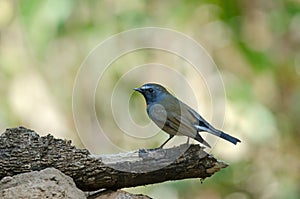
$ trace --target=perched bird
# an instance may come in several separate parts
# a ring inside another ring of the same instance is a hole
[[[221,131],[216,129],[211,125],[193,109],[178,99],[170,93],[162,86],[158,84],[152,83],[148,83],[138,88],[134,88],[134,90],[140,92],[144,97],[146,101],[147,107],[147,111],[148,115],[153,122],[161,129],[168,133],[170,137],[159,147],[161,148],[171,139],[176,135],[181,136],[186,136],[194,139],[198,141],[208,147],[211,146],[200,136],[198,132],[204,131],[224,139],[236,145],[240,140],[225,133]]]

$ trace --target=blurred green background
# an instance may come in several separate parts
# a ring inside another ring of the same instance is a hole
[[[220,199],[282,198],[295,199],[300,198],[300,81],[300,0],[255,1],[223,1],[219,0],[205,1],[190,0],[182,1],[152,1],[148,0],[108,1],[51,0],[47,1],[33,0],[12,1],[8,0],[0,0],[0,129],[2,133],[7,127],[15,127],[21,125],[31,128],[43,135],[50,132],[57,137],[72,139],[76,146],[83,147],[76,132],[72,112],[72,92],[76,74],[82,62],[91,50],[102,41],[112,35],[129,29],[150,26],[155,26],[173,29],[188,35],[204,46],[217,65],[224,82],[226,93],[226,108],[224,129],[242,140],[241,145],[235,146],[220,141],[211,152],[217,157],[230,163],[230,167],[205,180],[203,184],[198,180],[192,179],[128,189],[129,192],[142,193],[155,198],[203,198]],[[159,60],[162,55],[145,53],[133,58],[144,57],[146,61]],[[115,78],[124,73],[124,69],[110,71]],[[144,106],[142,98],[135,94],[132,101],[137,100],[140,106]],[[163,141],[159,139],[152,147],[158,146]],[[143,120],[147,120],[145,113],[141,112]],[[106,117],[100,111],[100,117]],[[160,139],[166,139],[164,134]],[[133,149],[140,148],[132,145]]]

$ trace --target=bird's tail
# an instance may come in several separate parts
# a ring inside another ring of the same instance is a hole
[[[241,142],[240,140],[230,135],[223,132],[220,132],[220,138],[222,138],[234,144],[238,144],[236,143]]]
[[[211,126],[208,126],[208,128],[203,126],[195,125],[196,128],[200,131],[205,131],[212,134],[217,136],[230,142],[234,144],[238,144],[236,143],[241,142],[240,140],[234,137],[219,130],[218,130]]]

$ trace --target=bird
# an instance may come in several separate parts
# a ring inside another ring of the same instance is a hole
[[[140,87],[132,89],[142,94],[145,99],[147,108],[146,109],[147,113],[149,117],[158,127],[164,131],[169,134],[169,138],[158,148],[161,148],[175,136],[186,136],[186,137],[194,139],[206,146],[210,148],[212,147],[200,136],[199,132],[206,132],[212,134],[230,142],[236,144],[241,141],[238,139],[215,128],[205,120],[202,116],[189,106],[172,95],[166,88],[159,84],[155,83],[146,83]]]

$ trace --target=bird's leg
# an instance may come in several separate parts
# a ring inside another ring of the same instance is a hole
[[[168,141],[174,137],[174,135],[170,135],[169,138],[158,148],[162,148]]]
[[[189,142],[190,138],[188,136],[187,141],[185,144],[182,144],[187,147],[191,146],[190,145]]]
[[[188,136],[186,144],[189,145],[189,140],[190,138]]]

